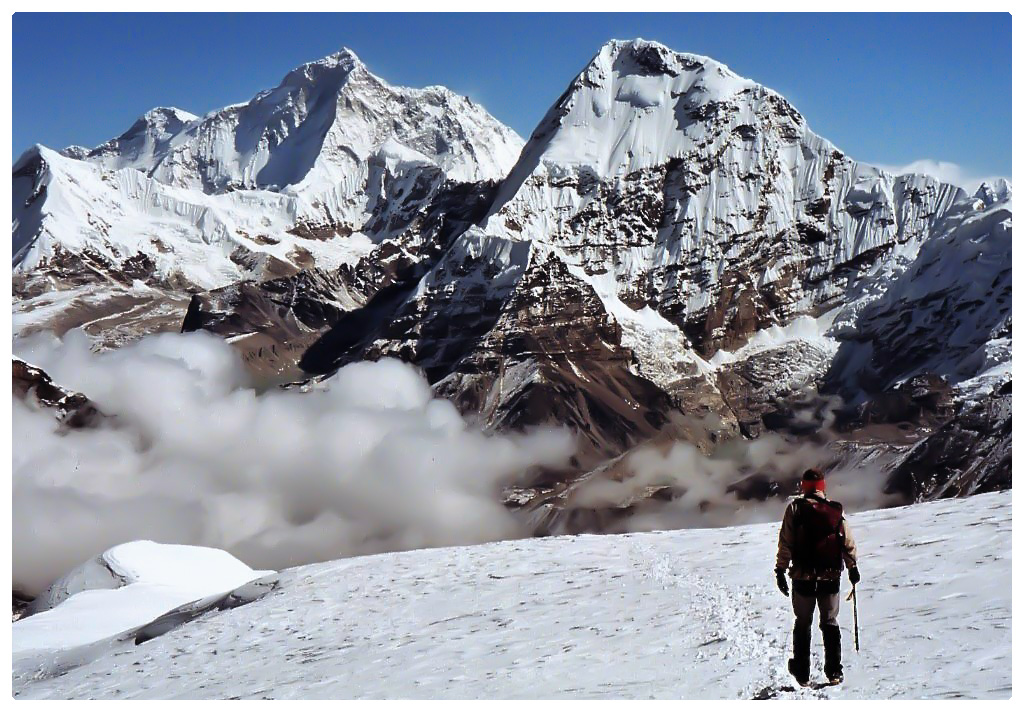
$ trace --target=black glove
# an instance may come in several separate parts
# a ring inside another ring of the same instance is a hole
[[[860,581],[861,577],[857,567],[851,567],[848,571],[849,580],[854,586]]]
[[[789,588],[784,569],[779,568],[775,570],[777,585],[782,594],[788,597],[789,593]]]

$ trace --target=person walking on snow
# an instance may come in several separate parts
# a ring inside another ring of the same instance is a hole
[[[801,483],[802,495],[793,499],[786,508],[781,526],[775,570],[778,588],[785,596],[790,595],[786,572],[792,577],[792,604],[795,615],[793,634],[793,655],[788,664],[789,671],[801,686],[809,685],[811,630],[815,606],[819,609],[820,623],[825,649],[824,670],[830,684],[842,683],[841,635],[838,623],[840,579],[843,565],[847,566],[849,578],[853,586],[860,581],[856,545],[843,514],[842,504],[826,498],[824,477],[820,469],[813,468],[804,472]]]

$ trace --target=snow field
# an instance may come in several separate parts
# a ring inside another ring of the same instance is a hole
[[[853,651],[851,606],[843,601],[841,613],[847,682],[839,687],[793,690],[785,668],[792,617],[788,601],[776,590],[772,571],[778,524],[609,536],[582,536],[510,541],[472,547],[415,551],[330,562],[284,571],[278,591],[248,606],[206,616],[139,647],[125,646],[59,677],[34,679],[28,670],[15,678],[14,691],[19,698],[749,698],[756,696],[803,698],[1008,698],[1011,694],[1011,491],[853,515],[849,519],[859,545],[864,578],[858,588],[861,653]],[[821,681],[819,631],[814,631],[814,678]]]

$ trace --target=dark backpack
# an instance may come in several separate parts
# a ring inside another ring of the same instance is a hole
[[[842,530],[843,508],[840,503],[811,497],[802,497],[795,500],[794,517],[796,536],[793,563],[804,569],[841,571],[844,566],[843,555],[845,540]]]

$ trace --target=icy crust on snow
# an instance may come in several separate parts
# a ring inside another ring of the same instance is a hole
[[[17,661],[19,655],[58,651],[95,643],[149,622],[180,605],[212,595],[232,590],[272,571],[254,571],[225,551],[195,546],[160,544],[149,541],[136,541],[117,546],[65,574],[35,601],[30,609],[33,614],[14,623],[12,627],[13,652]]]
[[[14,692],[18,698],[713,698],[876,699],[1010,698],[1012,692],[1011,491],[850,515],[864,577],[857,590],[861,650],[853,650],[853,616],[843,580],[840,613],[846,682],[838,687],[795,689],[787,672],[792,619],[790,601],[776,590],[772,572],[778,522],[732,528],[670,531],[610,536],[566,536],[380,555],[299,567],[283,573],[278,591],[244,607],[204,617],[140,646],[123,648],[56,677],[34,678],[32,668],[15,671]],[[814,626],[812,679],[822,681],[820,632]]]

